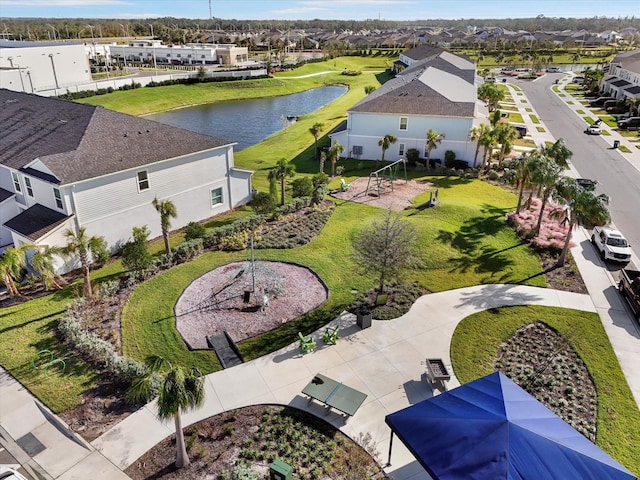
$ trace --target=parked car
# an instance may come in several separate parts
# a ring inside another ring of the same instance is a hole
[[[575,76],[572,78],[572,82],[575,83],[582,83],[585,81],[585,77],[583,76]]]
[[[595,180],[590,179],[586,178],[577,178],[576,181],[580,187],[581,187],[586,190],[590,191],[594,191],[597,183],[597,181]]]
[[[560,73],[561,71],[559,67],[548,67],[546,70],[547,73]]]
[[[626,298],[636,319],[640,321],[640,271],[628,269],[621,269],[621,279],[619,283],[619,290],[622,296]]]
[[[617,124],[618,129],[623,130],[640,130],[640,117],[630,117],[619,121]]]
[[[485,79],[485,83],[496,83],[496,78],[494,77],[488,77]]]
[[[600,135],[602,132],[600,127],[599,124],[590,124],[584,132],[590,135]]]
[[[614,105],[616,100],[615,97],[607,96],[602,96],[590,101],[590,105],[594,107],[603,107],[606,101],[614,101]]]
[[[519,135],[520,139],[521,138],[527,135],[527,127],[523,125],[514,125],[514,127],[517,131]]]
[[[631,259],[631,249],[626,239],[620,231],[612,229],[608,227],[601,227],[595,226],[591,236],[591,241],[600,254],[602,260],[609,260],[627,264]]]

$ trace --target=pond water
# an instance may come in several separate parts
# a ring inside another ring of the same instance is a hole
[[[347,86],[328,86],[289,95],[259,99],[237,101],[189,107],[150,115],[145,117],[162,123],[221,138],[238,143],[233,150],[238,151],[258,143],[272,134],[290,125],[299,116],[310,113],[335,100],[347,91]]]

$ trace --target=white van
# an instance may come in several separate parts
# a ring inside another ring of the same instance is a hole
[[[582,83],[585,81],[585,77],[583,76],[575,76],[572,78],[572,82],[575,83]]]
[[[546,70],[547,73],[560,73],[561,71],[559,67],[548,67]]]

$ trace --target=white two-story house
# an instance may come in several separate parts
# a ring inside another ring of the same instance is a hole
[[[152,205],[153,198],[172,200],[179,216],[172,220],[172,228],[179,228],[192,221],[202,220],[248,202],[251,197],[251,171],[235,168],[232,142],[93,106],[0,89],[0,240],[0,248],[27,243],[65,246],[64,231],[84,227],[88,234],[104,237],[113,252],[130,238],[133,227],[147,225],[153,238],[161,235],[159,216]]]
[[[617,54],[610,63],[608,74],[601,82],[600,88],[603,92],[607,92],[618,99],[625,99],[629,98],[634,99],[640,98],[640,49],[636,50],[628,51]]]
[[[385,160],[392,161],[405,158],[408,149],[417,149],[422,157],[426,156],[425,148],[427,133],[430,129],[445,134],[445,138],[431,154],[431,159],[443,159],[445,151],[452,150],[458,159],[473,161],[476,143],[470,141],[469,134],[478,116],[478,110],[481,106],[477,99],[476,71],[475,64],[467,59],[439,49],[438,53],[434,53],[435,47],[428,47],[430,54],[423,60],[414,62],[395,77],[352,107],[347,113],[347,120],[330,133],[331,142],[338,142],[345,147],[343,156],[373,160],[381,160],[382,152],[378,143],[385,135],[392,134],[398,139],[385,153]]]

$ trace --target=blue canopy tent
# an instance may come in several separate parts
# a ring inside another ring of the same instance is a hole
[[[636,480],[634,475],[499,371],[486,376],[386,416],[385,420],[392,430],[391,442],[395,433],[432,477],[437,480],[477,479],[534,480]],[[390,460],[392,443],[388,453]]]

